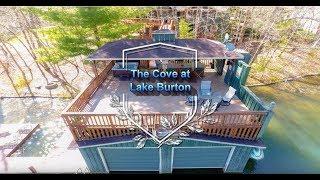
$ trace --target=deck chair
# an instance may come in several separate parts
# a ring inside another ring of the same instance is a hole
[[[232,87],[230,85],[229,88],[227,92],[222,99],[221,104],[219,105],[226,106],[230,105],[230,102],[235,94],[236,91],[237,90]]]
[[[212,90],[211,81],[201,81],[200,88],[200,96],[202,97],[207,96],[211,96],[212,94]]]

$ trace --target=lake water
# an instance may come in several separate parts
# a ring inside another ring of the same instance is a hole
[[[284,91],[271,87],[257,87],[255,88],[251,88],[258,96],[269,102],[274,101],[277,103],[274,116],[271,121],[266,132],[263,137],[263,141],[268,148],[264,151],[265,155],[263,160],[257,161],[250,160],[246,167],[246,173],[320,173],[320,95],[320,91],[318,91],[312,95],[301,95]],[[315,80],[319,83],[320,79]]]
[[[275,110],[275,114],[263,138],[264,142],[267,147],[264,159],[259,161],[250,160],[246,166],[245,173],[320,173],[320,94],[308,95],[301,95],[287,92],[271,87],[259,87],[255,88],[251,88],[259,97],[268,102],[275,101],[277,104]],[[60,116],[61,111],[69,102],[69,100],[39,98],[35,99],[8,99],[0,100],[0,123],[17,123],[21,122],[40,123],[41,128],[32,139],[31,139],[13,156],[44,156],[49,153],[52,148],[55,141],[67,130]]]

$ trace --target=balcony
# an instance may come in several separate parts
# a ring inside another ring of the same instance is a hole
[[[181,94],[173,96],[159,95],[159,94],[144,96],[130,92],[128,85],[129,81],[125,81],[113,76],[111,72],[114,63],[112,60],[99,75],[93,79],[83,91],[78,94],[78,95],[62,113],[62,117],[70,129],[76,141],[90,140],[109,137],[131,135],[141,133],[140,129],[132,128],[135,126],[129,121],[122,121],[116,118],[117,110],[110,106],[110,95],[114,94],[120,96],[124,93],[128,95],[129,104],[133,105],[135,112],[140,112],[142,119],[142,126],[152,132],[156,130],[160,127],[160,116],[170,117],[174,114],[177,116],[178,124],[183,121],[187,111],[193,107],[185,105],[186,95]],[[232,99],[230,106],[220,106],[217,111],[210,115],[204,117],[200,120],[195,122],[205,131],[201,132],[208,135],[238,139],[255,140],[261,137],[261,131],[270,111],[259,98],[254,95],[247,87],[240,85],[238,91],[237,96]],[[203,79],[196,78],[188,82],[197,90],[201,80],[208,80],[212,81],[213,91],[218,91],[224,94],[229,87],[224,82],[223,76],[218,76],[214,70],[206,68]],[[201,116],[198,111],[193,119],[197,119]],[[208,61],[203,63],[208,66]]]

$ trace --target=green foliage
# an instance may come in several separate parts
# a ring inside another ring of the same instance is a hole
[[[258,56],[256,61],[253,65],[252,63],[252,69],[257,72],[264,72],[266,70],[266,66],[265,66],[268,61],[268,59],[269,58],[265,57]]]
[[[37,50],[36,52],[39,57],[39,61],[44,61],[58,63],[64,59],[80,55],[87,55],[89,54],[107,42],[123,38],[131,38],[132,34],[143,28],[143,24],[138,23],[132,24],[125,23],[123,20],[130,18],[135,18],[145,16],[150,10],[150,8],[118,7],[78,7],[72,8],[70,7],[66,8],[62,7],[38,8],[26,8],[25,10],[38,16],[52,25],[52,26],[40,29],[39,32],[45,35],[41,38],[46,42],[49,42],[49,47],[43,47]]]
[[[26,87],[27,87],[30,82],[31,81],[26,81],[22,76],[18,76],[17,78],[16,76],[14,83],[16,88],[20,90]]]
[[[291,19],[289,20],[287,20],[281,21],[277,23],[276,24],[276,29],[281,32],[284,32],[292,28],[292,26],[293,28],[296,23],[297,25],[297,22],[295,20]]]
[[[306,30],[302,29],[298,29],[296,33],[294,35],[294,40],[299,43],[312,43],[314,41],[316,36],[314,36],[316,35]]]
[[[179,22],[179,34],[180,38],[195,38],[195,36],[190,25],[185,19],[181,19]]]
[[[248,38],[252,37],[254,39],[259,39],[260,37],[260,33],[256,30],[252,28],[245,28],[244,33],[244,38]]]

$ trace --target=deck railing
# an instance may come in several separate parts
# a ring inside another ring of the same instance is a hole
[[[99,75],[92,79],[85,89],[80,92],[74,99],[67,108],[65,108],[64,112],[81,112],[85,107],[89,101],[91,97],[94,93],[105,80],[106,78],[109,74],[109,72],[112,68],[114,64],[113,60],[112,62],[111,60],[102,71]]]
[[[112,60],[101,73],[92,80],[84,90],[80,92],[70,105],[62,112],[62,116],[73,135],[75,140],[80,141],[107,137],[129,135],[140,133],[141,131],[137,129],[128,121],[121,121],[117,119],[115,114],[101,114],[93,112],[83,112],[83,111],[90,100],[92,96],[109,75],[111,69],[114,64]],[[259,138],[259,133],[262,129],[264,122],[269,118],[266,118],[269,112],[264,107],[258,98],[246,87],[241,87],[239,97],[251,111],[231,112],[216,112],[197,121],[204,131],[202,133],[219,136],[252,140]],[[142,125],[147,128],[150,132],[158,129],[160,125],[160,117],[165,115],[169,118],[173,115],[169,113],[165,114],[154,113],[152,114],[142,114]],[[176,114],[179,122],[183,121],[186,114]],[[198,119],[199,115],[195,115],[194,119]]]
[[[263,123],[263,119],[267,112],[263,111],[244,111],[242,112],[217,112],[198,120],[199,115],[194,116],[193,121],[197,124],[204,130],[202,133],[219,136],[252,140],[256,139],[258,133]],[[74,137],[78,141],[96,139],[106,137],[129,135],[136,134],[142,131],[133,127],[136,127],[128,120],[125,121],[117,119],[116,114],[102,114],[79,112],[80,113],[66,112],[62,116],[66,123],[69,127]],[[169,118],[174,114],[170,113],[160,114],[162,113],[154,113],[152,114],[141,114],[142,120],[142,126],[149,130],[151,132],[156,131],[160,126],[160,117],[163,116]],[[178,124],[185,120],[186,113],[176,113]]]
[[[200,62],[206,66],[204,67],[210,67],[212,62],[214,61],[212,60],[207,60],[201,59]]]

